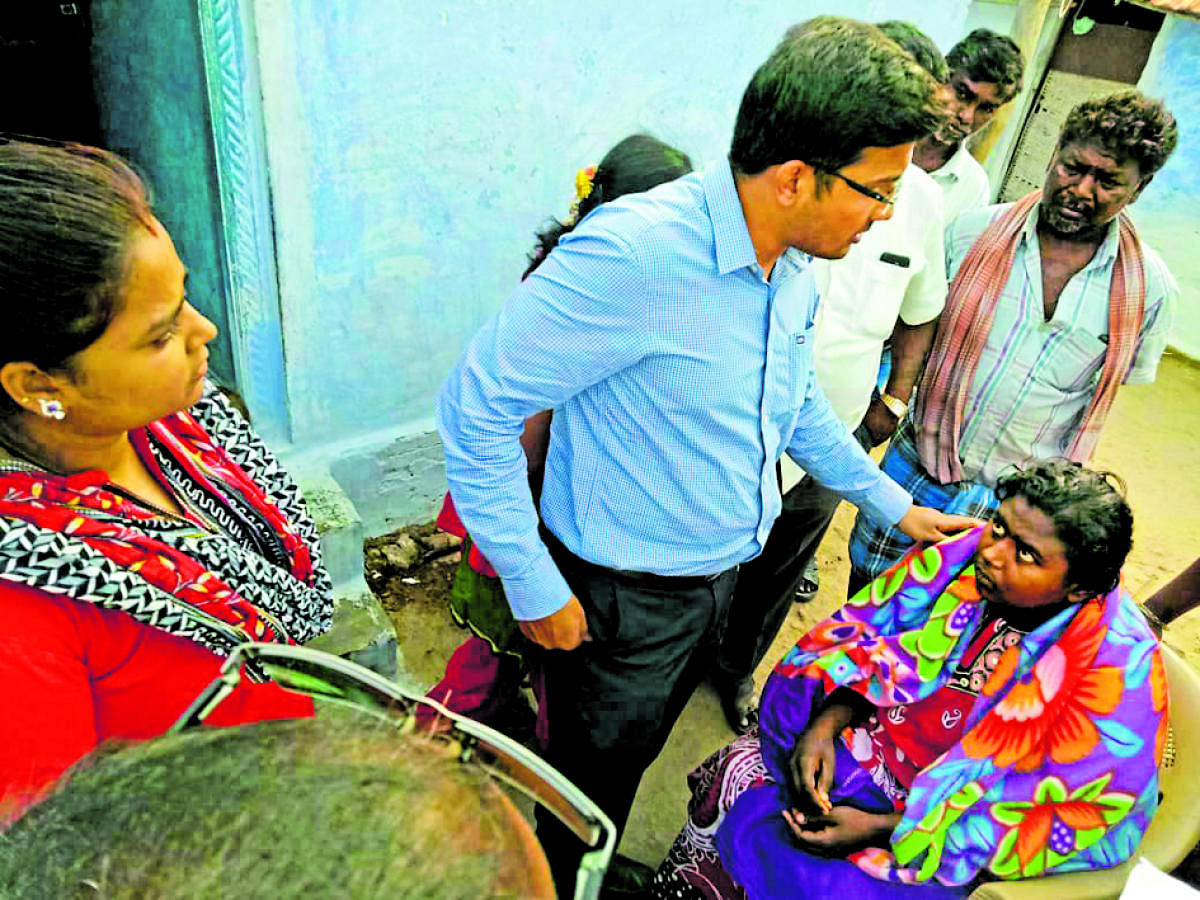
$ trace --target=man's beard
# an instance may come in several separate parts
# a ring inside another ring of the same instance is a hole
[[[1089,207],[1052,201],[1043,205],[1041,211],[1041,223],[1052,231],[1064,237],[1074,237],[1093,230],[1098,226],[1092,218],[1092,211]],[[1079,217],[1062,214],[1064,209],[1075,211],[1079,213]]]
[[[957,145],[963,142],[969,135],[961,130],[950,125],[943,125],[933,136],[934,140],[943,145],[950,146]]]

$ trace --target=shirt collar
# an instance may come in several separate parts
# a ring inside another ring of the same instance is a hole
[[[717,267],[720,274],[727,274],[738,269],[755,265],[757,259],[742,209],[730,163],[727,159],[710,167],[705,173],[703,180],[704,194],[713,230]]]
[[[726,159],[709,167],[703,177],[703,189],[713,230],[718,272],[723,275],[741,268],[750,268],[759,270],[757,256],[748,231],[730,162]],[[776,262],[776,267],[784,266],[780,273],[803,269],[811,257],[789,246]]]
[[[968,164],[965,158],[969,153],[964,140],[959,145],[955,152],[935,173],[940,177],[945,178],[953,182],[958,182],[963,176],[964,167]]]
[[[1119,247],[1119,216],[1110,222],[1104,239],[1085,268],[1106,265],[1116,257]],[[1023,239],[1029,241],[1037,241],[1036,228],[1042,200],[1037,200],[1031,209],[1023,229]]]

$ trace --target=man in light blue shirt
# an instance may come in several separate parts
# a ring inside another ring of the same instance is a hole
[[[874,464],[835,416],[812,378],[812,338],[817,296],[805,253],[839,258],[874,221],[886,218],[915,139],[937,125],[934,79],[869,25],[826,16],[793,28],[756,74],[742,100],[729,161],[651,191],[602,205],[570,233],[474,338],[438,396],[437,415],[453,500],[470,533],[499,574],[521,631],[540,647],[549,722],[546,756],[623,826],[639,781],[716,651],[739,564],[760,553],[781,505],[774,465],[783,452],[873,516],[923,540],[937,539],[970,521],[919,507]],[[540,537],[518,439],[525,417],[546,407],[555,409],[541,504],[545,532]],[[539,819],[539,832],[561,892],[567,894],[581,847],[552,820]]]

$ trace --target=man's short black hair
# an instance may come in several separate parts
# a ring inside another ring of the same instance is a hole
[[[1005,472],[999,478],[995,493],[1000,501],[1019,496],[1052,519],[1058,540],[1064,545],[1068,564],[1067,584],[1092,594],[1105,594],[1116,586],[1120,571],[1132,546],[1133,513],[1124,497],[1124,483],[1113,473],[1092,470],[1062,458],[1032,462]]]
[[[889,20],[877,24],[880,30],[916,59],[919,64],[924,68],[940,83],[947,82],[949,75],[949,67],[944,57],[931,38],[911,23],[899,20]]]
[[[742,97],[729,157],[735,173],[754,176],[771,166],[794,160],[837,170],[858,160],[866,147],[889,147],[914,141],[936,130],[943,117],[936,101],[937,81],[873,25],[827,15],[794,26],[757,71]]]
[[[962,71],[973,81],[993,83],[999,86],[1004,100],[1009,100],[1021,91],[1024,63],[1022,54],[1016,43],[1010,38],[987,29],[981,28],[973,31],[955,45],[945,57],[952,76],[956,71]]]

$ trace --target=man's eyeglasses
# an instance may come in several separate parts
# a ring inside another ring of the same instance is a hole
[[[891,207],[895,204],[898,191],[898,183],[892,196],[887,196],[864,185],[846,176],[840,172],[830,168],[814,165],[813,168],[828,175],[839,178],[853,190],[875,201]]]
[[[288,644],[248,643],[235,647],[216,677],[187,708],[168,733],[199,725],[243,681],[242,667],[248,663],[266,672],[277,684],[320,700],[354,708],[395,723],[406,732],[416,728],[415,709],[419,704],[433,709],[447,725],[429,736],[457,749],[459,762],[481,765],[489,774],[543,805],[589,847],[581,861],[575,884],[574,900],[592,900],[599,895],[601,884],[615,848],[616,828],[606,814],[568,779],[525,746],[487,726],[450,711],[435,701],[410,691],[357,664],[327,653]]]

